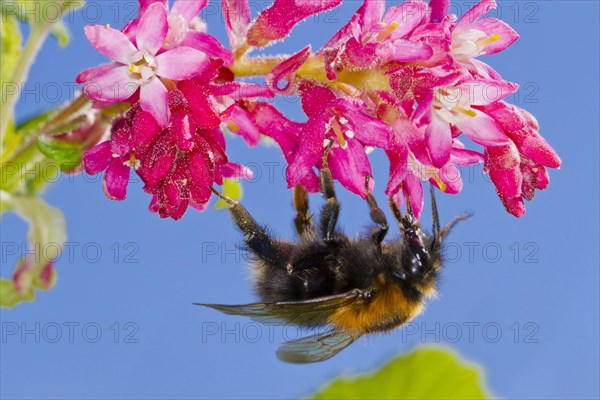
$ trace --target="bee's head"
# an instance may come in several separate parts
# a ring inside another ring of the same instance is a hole
[[[431,249],[427,244],[431,240],[422,230],[418,221],[410,214],[405,214],[400,221],[400,226],[402,233],[402,237],[404,244],[402,258],[404,268],[404,272],[410,276],[416,277],[422,274],[426,271],[432,270],[433,266],[432,264]]]
[[[439,218],[433,189],[430,186],[433,225],[431,237],[422,230],[418,220],[413,215],[412,211],[409,206],[407,214],[402,215],[397,207],[391,207],[398,220],[402,236],[403,245],[401,250],[402,270],[398,272],[400,278],[405,279],[409,277],[418,281],[425,280],[433,276],[441,267],[441,247],[443,239],[449,232],[455,224],[468,218],[466,214],[457,216],[447,224],[444,228],[440,228]]]

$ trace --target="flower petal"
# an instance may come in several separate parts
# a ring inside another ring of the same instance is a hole
[[[472,24],[471,29],[476,29],[485,32],[490,37],[499,37],[499,39],[488,44],[483,47],[483,54],[489,55],[497,53],[503,50],[509,46],[520,37],[518,33],[512,29],[509,25],[502,21],[494,18],[484,18]]]
[[[433,165],[437,167],[442,167],[450,158],[452,147],[452,138],[450,126],[448,122],[441,118],[434,112],[430,123],[425,130],[425,139]]]
[[[476,164],[484,162],[485,158],[481,153],[471,150],[465,149],[461,149],[454,147],[452,150],[450,158],[451,162],[461,166],[464,166]]]
[[[302,179],[307,175],[318,162],[323,153],[323,144],[325,136],[325,122],[320,118],[312,118],[301,128],[300,135],[302,141],[293,157],[292,161],[289,165],[286,171],[286,179],[290,188],[301,183]]]
[[[243,165],[230,162],[222,166],[221,170],[223,177],[228,178],[235,178],[252,179],[253,175],[253,171],[249,168]]]
[[[261,133],[275,140],[280,147],[284,156],[289,163],[293,157],[297,147],[299,132],[304,125],[293,121],[287,118],[272,105],[268,103],[259,103],[249,104],[247,109]]]
[[[79,73],[76,79],[76,83],[81,84],[92,79],[97,76],[101,75],[112,69],[117,66],[113,63],[107,63],[109,64],[104,64],[87,69]]]
[[[164,77],[176,81],[189,79],[201,73],[205,66],[209,66],[208,58],[207,54],[186,46],[173,49],[160,54],[155,59],[156,63],[156,67],[155,71],[158,76]]]
[[[497,102],[509,95],[517,91],[519,86],[518,84],[506,81],[491,80],[485,79],[479,79],[477,80],[470,80],[462,82],[458,87],[460,91],[460,102],[466,102],[473,105],[486,105]]]
[[[287,36],[297,23],[310,16],[338,6],[342,0],[322,0],[318,1],[310,0],[275,0],[273,4],[268,8],[260,13],[249,29],[247,35],[248,44],[257,47],[264,47],[272,41],[281,39]]]
[[[295,72],[304,64],[311,54],[311,47],[309,45],[297,53],[291,56],[276,66],[266,77],[266,84],[272,91],[281,95],[291,95],[296,89],[294,85]],[[279,86],[283,80],[284,87]]]
[[[103,182],[103,188],[107,197],[113,200],[124,200],[126,197],[126,191],[129,180],[130,172],[130,167],[124,164],[123,158],[114,158],[108,167]]]
[[[221,121],[217,114],[209,97],[211,94],[206,86],[203,85],[196,81],[186,80],[178,82],[178,88],[184,95],[189,107],[189,109],[197,125],[201,128],[213,128],[220,125]]]
[[[228,96],[235,101],[257,97],[263,97],[270,98],[274,97],[274,93],[268,88],[262,85],[254,83],[238,82],[229,82],[219,85],[211,86],[211,91],[214,96]]]
[[[170,131],[172,134],[175,144],[182,150],[189,151],[193,148],[194,142],[193,142],[195,131],[195,124],[188,113],[176,111],[172,113],[171,122],[171,127]]]
[[[111,141],[105,141],[93,147],[87,151],[83,157],[84,164],[86,173],[93,175],[97,174],[107,168],[110,162],[113,158],[111,148]]]
[[[336,99],[336,95],[329,88],[309,81],[302,81],[298,90],[301,96],[301,102],[303,110],[309,118],[316,118],[324,112],[329,103]]]
[[[496,8],[496,0],[482,0],[475,5],[460,18],[457,22],[455,26],[455,30],[459,31],[469,29],[475,22],[481,18],[490,10]]]
[[[232,53],[228,50],[214,37],[203,32],[189,31],[180,45],[183,46],[187,46],[203,52],[211,57],[221,59],[223,60],[224,65],[229,65],[233,63],[234,57]]]
[[[161,48],[167,35],[168,31],[167,11],[164,5],[159,2],[157,2],[150,5],[146,10],[140,19],[137,31],[136,39],[137,45],[139,50],[152,56],[156,54]]]
[[[386,148],[390,142],[392,134],[390,126],[381,120],[366,114],[362,110],[367,108],[363,103],[358,101],[354,101],[344,98],[338,98],[331,103],[331,108],[339,111],[347,119],[349,124],[352,128],[352,132],[357,139],[362,143],[366,145],[382,148]]]
[[[90,80],[85,83],[83,90],[87,97],[94,101],[105,103],[114,103],[126,100],[134,94],[139,87],[139,83],[132,79],[127,66],[119,66],[101,71]]]
[[[386,41],[377,47],[377,55],[386,61],[391,61],[404,62],[426,60],[433,56],[433,51],[431,47],[426,44],[419,42],[402,39],[398,39],[393,41]]]
[[[155,76],[149,81],[143,84],[140,91],[140,104],[142,109],[152,115],[155,119],[159,126],[165,128],[168,124],[170,116],[170,111],[168,107],[168,91],[162,82]]]
[[[493,146],[508,143],[509,138],[493,119],[479,110],[471,109],[475,114],[474,118],[470,116],[465,116],[457,119],[456,125],[468,137],[475,142],[483,146]]]
[[[249,146],[256,146],[260,141],[260,132],[253,120],[250,114],[243,109],[239,105],[235,104],[231,106],[221,114],[222,120],[228,127],[232,133],[242,136]]]
[[[176,0],[173,5],[171,9],[170,14],[177,15],[181,15],[188,24],[194,17],[195,17],[199,14],[201,10],[205,8],[208,3],[208,0]]]
[[[430,22],[435,23],[439,23],[443,21],[448,12],[450,5],[450,0],[429,0],[430,18]]]
[[[235,51],[241,47],[246,41],[246,33],[251,20],[251,15],[249,7],[248,0],[222,0],[223,14],[225,18],[226,28],[229,39],[231,49]]]
[[[329,153],[328,162],[332,175],[336,179],[345,187],[352,192],[359,195],[364,198],[366,197],[365,188],[365,176],[372,176],[371,167],[364,148],[361,144],[354,140],[350,140],[346,149],[337,146],[332,148]]]
[[[422,1],[407,1],[399,6],[390,7],[383,18],[384,24],[388,25],[395,22],[397,26],[392,32],[390,36],[392,40],[403,38],[410,34],[415,28],[421,24],[427,13],[427,4]]]
[[[486,149],[488,156],[486,163],[486,167],[489,171],[490,177],[496,188],[498,195],[508,211],[515,216],[520,217],[525,213],[525,209],[522,197],[522,189],[523,177],[520,171],[519,165],[520,161],[518,151],[514,145],[510,141],[507,145],[491,146]]]
[[[85,35],[90,42],[100,53],[113,60],[122,64],[129,64],[131,56],[137,51],[136,47],[130,41],[125,34],[115,29],[99,25],[89,25],[84,28]]]

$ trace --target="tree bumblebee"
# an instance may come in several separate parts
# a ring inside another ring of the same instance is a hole
[[[228,203],[228,209],[234,222],[243,233],[245,243],[255,259],[253,264],[255,287],[262,302],[240,305],[199,304],[228,314],[247,316],[264,324],[292,324],[307,328],[328,327],[327,331],[283,343],[277,351],[278,359],[293,363],[309,363],[329,359],[365,334],[390,331],[408,322],[421,312],[426,298],[435,295],[438,274],[442,267],[441,241],[454,225],[469,216],[460,214],[444,227],[440,227],[435,199],[430,186],[433,224],[432,237],[425,234],[409,208],[404,216],[394,201],[390,198],[389,205],[399,225],[401,237],[395,241],[383,242],[389,226],[386,217],[378,206],[366,183],[366,198],[374,225],[366,236],[351,239],[336,229],[340,206],[336,198],[333,179],[328,167],[326,150],[320,175],[321,191],[326,200],[319,217],[319,230],[314,227],[308,207],[308,194],[300,187],[294,188],[294,206],[297,212],[294,222],[298,237],[297,243],[274,239],[255,221],[242,205],[213,190],[220,197]]]

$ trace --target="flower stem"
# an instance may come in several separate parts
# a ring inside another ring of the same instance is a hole
[[[11,82],[17,85],[18,89],[15,93],[8,94],[6,100],[0,104],[0,144],[4,143],[7,128],[12,116],[13,109],[21,89],[26,79],[34,59],[38,52],[47,35],[49,30],[47,25],[32,25],[30,34],[25,47],[18,60],[12,77]]]
[[[271,72],[276,66],[286,59],[286,57],[242,57],[235,61],[233,65],[230,68],[236,77],[244,77],[265,76]]]

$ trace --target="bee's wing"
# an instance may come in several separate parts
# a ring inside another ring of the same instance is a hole
[[[300,301],[281,302],[271,303],[256,303],[240,305],[201,304],[197,303],[194,304],[215,309],[226,314],[235,315],[247,316],[260,323],[275,325],[280,324],[293,324],[305,326],[316,326],[326,324],[330,314],[341,307],[351,304],[359,298],[364,295],[364,292],[358,289],[353,290],[342,294],[322,297]]]
[[[319,333],[306,337],[286,342],[281,345],[277,351],[277,355],[280,360],[291,363],[309,363],[327,360],[354,342],[359,336],[352,335],[343,331],[333,330],[325,333]]]

